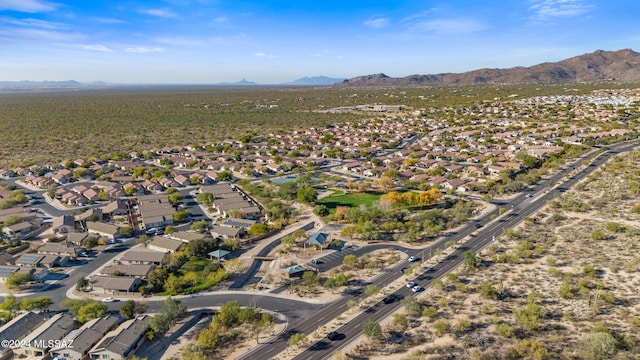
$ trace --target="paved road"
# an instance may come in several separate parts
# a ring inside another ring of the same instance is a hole
[[[552,185],[560,183],[562,178],[580,166],[582,160],[573,163],[547,179],[541,181],[527,192],[531,197],[521,194],[498,204],[510,210],[500,220],[489,223],[490,216],[498,213],[498,209],[483,216],[478,222],[482,224],[489,224],[478,230],[473,223],[467,225],[433,243],[427,248],[406,251],[408,255],[420,256],[430,253],[434,254],[445,246],[446,241],[460,241],[473,231],[478,233],[433,267],[415,277],[414,281],[425,287],[429,287],[432,281],[455,269],[463,262],[464,252],[469,250],[478,252],[502,234],[503,229],[513,228],[525,217],[533,214],[545,205],[548,200],[552,199],[568,189],[605,162],[611,156],[635,148],[637,143],[611,146],[611,150],[597,156],[592,162],[593,166],[587,167],[555,188],[551,189]],[[294,333],[310,334],[323,324],[328,322],[347,310],[346,302],[354,298],[359,299],[364,297],[363,293],[354,292],[322,308],[322,310],[299,322],[291,322],[288,332],[268,345],[261,346],[253,349],[240,358],[255,360],[269,359],[287,348],[286,340]],[[342,335],[338,341],[323,340],[313,344],[294,359],[327,359],[332,357],[335,351],[345,347],[360,335],[364,323],[369,320],[379,321],[400,308],[402,304],[398,301],[386,305],[382,301],[375,304],[360,315],[337,330]],[[382,288],[401,277],[400,268],[409,264],[400,262],[371,282]],[[413,295],[410,289],[404,287],[393,293],[400,297],[404,297]],[[364,247],[361,251],[368,251]]]

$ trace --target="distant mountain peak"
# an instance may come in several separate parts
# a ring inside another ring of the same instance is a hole
[[[416,86],[455,85],[485,84],[547,83],[582,82],[608,81],[631,82],[640,82],[640,53],[628,48],[616,51],[597,50],[593,52],[555,62],[549,62],[527,67],[519,66],[506,69],[479,69],[463,73],[451,73],[424,75],[412,75],[400,78],[389,77],[383,73],[360,76],[345,80],[334,86],[341,87],[393,87]]]
[[[304,77],[285,84],[298,85],[330,85],[346,80],[343,78],[333,78],[325,76],[315,76],[313,77]]]

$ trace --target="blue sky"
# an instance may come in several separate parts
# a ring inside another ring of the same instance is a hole
[[[505,0],[501,1],[455,0],[384,0],[260,1],[228,0],[0,0],[0,81],[41,80],[75,80],[83,82],[200,84],[238,81],[243,78],[262,84],[284,83],[306,76],[352,77],[382,72],[392,77],[532,65],[542,62],[553,61],[598,50],[640,49],[639,0]]]

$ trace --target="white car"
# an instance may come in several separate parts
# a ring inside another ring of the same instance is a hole
[[[406,285],[406,287],[411,288],[412,288],[417,285],[416,284],[416,283],[412,281],[408,282]]]
[[[104,303],[116,302],[118,300],[111,297],[108,297],[101,300]]]
[[[420,285],[416,285],[412,287],[412,291],[414,292],[418,292],[423,290],[421,286]]]
[[[412,256],[408,258],[409,263],[410,262],[414,262],[418,260],[417,257],[413,256]]]

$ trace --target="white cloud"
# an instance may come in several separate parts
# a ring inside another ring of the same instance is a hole
[[[30,13],[51,12],[57,9],[63,5],[51,2],[44,0],[0,0],[0,10],[10,10],[14,11]]]
[[[155,40],[158,42],[164,44],[175,46],[191,47],[202,46],[206,44],[206,42],[200,39],[187,38],[181,37],[162,37]]]
[[[464,34],[478,32],[487,29],[487,25],[471,18],[459,18],[455,19],[420,19],[410,24],[408,29],[413,31],[430,32],[440,34]]]
[[[583,0],[531,0],[532,5],[528,9],[533,12],[533,18],[536,20],[545,20],[555,18],[579,16],[589,12],[593,6],[584,2]]]
[[[164,52],[164,49],[156,47],[130,47],[125,49],[125,52],[130,53],[142,54],[155,53]]]
[[[18,19],[6,17],[0,18],[0,22],[12,25],[20,26],[30,28],[39,28],[43,29],[52,30],[58,29],[67,28],[66,24],[51,22],[32,18]]]
[[[385,18],[378,18],[376,19],[368,20],[364,22],[364,25],[371,28],[376,29],[382,28],[388,26],[389,24],[389,20]]]
[[[274,55],[261,52],[258,52],[253,54],[254,57],[263,58],[269,58],[269,59],[277,57]]]
[[[105,52],[113,52],[113,50],[112,50],[107,47],[103,45],[97,44],[93,45],[83,45],[83,49],[92,51]]]
[[[92,20],[92,21],[104,24],[121,24],[126,23],[126,22],[120,19],[113,18],[95,17],[90,19]]]
[[[165,18],[172,18],[177,17],[177,14],[170,10],[171,9],[164,8],[162,9],[141,9],[140,12],[141,13],[153,16]]]
[[[18,40],[27,40],[39,42],[66,42],[77,41],[85,37],[76,33],[71,33],[45,30],[28,28],[10,28],[6,27],[4,28],[0,27],[0,38],[8,39],[13,41]]]

